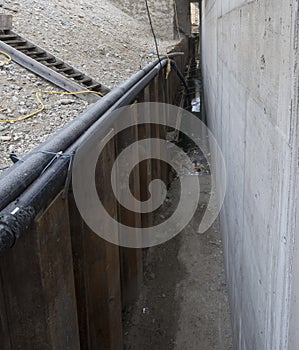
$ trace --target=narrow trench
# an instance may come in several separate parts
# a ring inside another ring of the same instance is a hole
[[[197,161],[205,171],[201,171],[198,175],[201,187],[200,203],[192,222],[176,237],[162,245],[144,250],[144,280],[138,301],[124,313],[124,341],[126,350],[179,350],[183,349],[194,350],[227,350],[232,349],[232,334],[225,275],[222,243],[218,220],[205,234],[199,234],[197,230],[210,197],[210,179],[209,170],[204,168],[205,164],[205,159],[190,141],[181,136],[179,144],[189,156]],[[193,98],[185,106],[187,110],[191,111],[205,122],[204,108],[202,98],[202,83],[200,67],[200,57],[196,57],[190,64],[188,83]],[[179,186],[178,179],[174,177],[168,192],[167,199],[158,215],[166,217],[172,212],[178,200]]]

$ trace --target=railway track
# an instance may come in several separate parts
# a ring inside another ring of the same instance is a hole
[[[106,87],[91,77],[68,64],[42,48],[11,30],[0,30],[0,50],[7,52],[15,62],[27,69],[67,91],[72,92],[86,90],[93,91],[106,95],[110,90]],[[83,94],[77,96],[89,102],[95,102],[100,98],[99,95],[93,94]]]

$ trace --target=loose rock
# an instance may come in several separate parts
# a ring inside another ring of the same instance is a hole
[[[55,0],[48,2],[46,8],[43,1],[35,0],[25,0],[18,2],[7,0],[6,5],[14,11],[12,13],[8,8],[7,12],[13,14],[13,20],[14,30],[26,38],[55,54],[60,58],[91,76],[106,86],[111,89],[130,77],[136,71],[154,59],[150,54],[155,48],[149,25],[136,20],[113,5],[113,0],[79,0],[75,2],[70,2],[66,0]],[[8,156],[12,152],[16,152],[20,158],[30,151],[87,108],[88,103],[76,97],[66,98],[55,96],[41,95],[46,110],[37,115],[17,123],[0,123],[0,163],[6,165],[13,165]],[[35,91],[63,91],[12,62],[0,68],[0,119],[14,119],[28,115],[42,107],[35,99]],[[171,40],[159,40],[160,52],[164,53],[176,43]],[[13,137],[9,135],[18,135]]]

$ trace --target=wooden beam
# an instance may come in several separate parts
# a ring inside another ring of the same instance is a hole
[[[122,304],[124,310],[137,300],[142,280],[143,273],[142,250],[135,248],[126,248],[120,247],[121,269],[122,295]],[[136,206],[133,212],[119,205],[118,208],[118,219],[121,223],[130,227],[139,228],[136,235],[136,245],[142,243],[142,236],[140,206]],[[138,129],[136,125],[120,133],[117,139],[117,154],[138,140]],[[118,169],[118,183],[126,186],[130,186],[131,191],[137,200],[140,200],[140,177],[139,168],[138,166],[133,170],[132,168],[132,174],[130,184],[126,184],[124,179],[122,181],[122,169]],[[138,151],[132,156],[138,165],[139,156]],[[132,119],[137,123],[137,115],[132,112]],[[120,185],[118,191],[121,200],[122,196],[122,189]]]
[[[79,335],[78,330],[71,247],[67,203],[59,196],[35,222],[33,226],[25,235],[21,237],[16,246],[0,258],[1,286],[5,303],[1,305],[1,314],[5,308],[7,320],[7,327],[10,337],[11,349],[31,350],[36,349],[53,349],[79,350]],[[1,338],[1,348],[3,343]]]
[[[96,350],[100,349],[111,350],[122,350],[122,312],[121,301],[120,268],[119,247],[106,241],[96,234],[83,222],[72,198],[70,198],[70,211],[72,234],[72,240],[76,285],[76,293],[78,301],[78,310],[81,341],[81,349]],[[111,194],[111,170],[115,157],[115,142],[112,140],[103,151],[99,160],[96,172],[96,184],[99,195],[106,209],[113,217],[117,218],[117,204],[115,199]],[[109,229],[109,227],[103,218],[102,225],[103,229]],[[114,232],[111,234],[118,234],[118,232]]]

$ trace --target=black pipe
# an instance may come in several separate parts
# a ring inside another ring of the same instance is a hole
[[[175,61],[173,60],[171,60],[171,65],[181,81],[185,87],[188,92],[188,90],[189,88],[184,76],[183,75],[180,70]]]
[[[67,179],[70,157],[63,156],[59,158],[39,177],[13,202],[0,212],[0,255],[13,246],[20,237],[29,227],[33,222],[36,216],[61,190]],[[139,94],[159,72],[161,69],[160,64],[155,66],[129,90],[99,119],[74,143],[65,151],[66,155],[74,154],[77,148],[96,131],[99,138],[105,136],[107,132],[113,125],[117,119],[117,115],[111,116],[111,112],[116,109],[129,104],[133,102]],[[164,59],[161,66],[165,67],[168,61]]]
[[[118,87],[114,89],[68,124],[53,135],[46,141],[29,153],[20,161],[15,164],[0,175],[0,211],[4,208],[18,197],[41,173],[52,157],[48,152],[57,152],[66,150],[77,139],[96,121],[107,111],[125,94],[137,83],[151,71],[155,67],[160,64],[160,60],[155,60]],[[176,57],[184,53],[171,53],[167,57]]]

